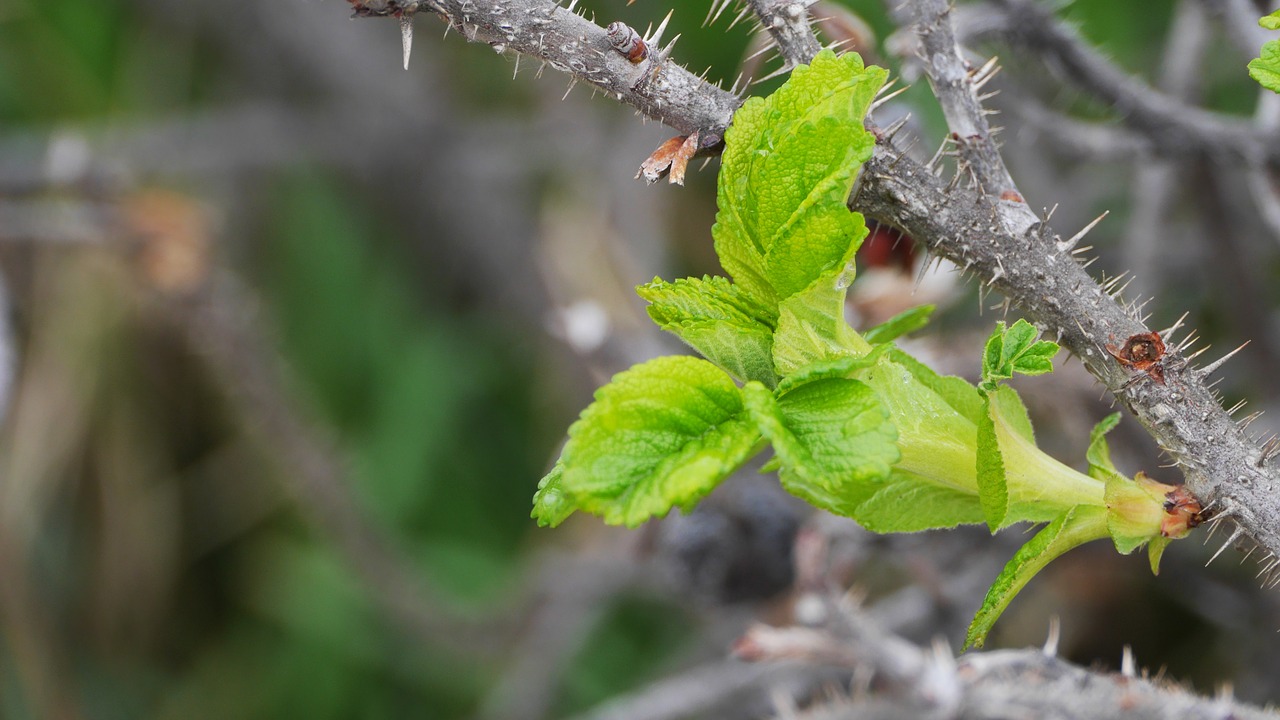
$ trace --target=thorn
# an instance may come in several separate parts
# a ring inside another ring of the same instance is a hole
[[[704,20],[703,27],[705,27],[716,22],[727,8],[732,4],[732,0],[717,0],[711,4],[706,20]]]
[[[750,14],[751,10],[750,6],[744,6],[728,27],[727,30],[731,30]]]
[[[1109,210],[1104,212],[1092,221],[1076,234],[1069,239],[1058,243],[1058,248],[1060,252],[1068,252],[1099,223],[1109,214]]]
[[[1248,427],[1256,420],[1265,413],[1265,410],[1260,410],[1252,413],[1241,420],[1238,425],[1241,431],[1247,430]]]
[[[660,43],[662,37],[674,12],[672,8],[660,23],[656,30],[652,34],[645,38],[646,43],[653,47],[657,47]]]
[[[562,97],[562,102],[568,97],[570,93],[576,86],[578,82],[578,78],[572,78],[570,82],[566,91]]]
[[[896,135],[906,124],[911,116],[908,115],[901,118],[882,131],[882,136],[885,141],[891,141]]]
[[[1049,622],[1048,634],[1045,642],[1042,648],[1042,653],[1047,657],[1053,658],[1057,656],[1061,632],[1060,621],[1059,616],[1055,614],[1050,617]]]
[[[1001,68],[998,64],[998,56],[992,56],[986,63],[975,71],[970,72],[972,86],[975,91],[980,89],[992,78],[999,73]]]
[[[1171,327],[1159,333],[1166,343],[1171,341],[1171,337],[1174,332],[1179,329],[1189,313],[1189,311],[1185,311]]]
[[[1246,341],[1238,347],[1222,357],[1218,360],[1196,371],[1200,377],[1204,378],[1211,374],[1224,364],[1228,360],[1248,345],[1252,341]]]
[[[413,30],[412,17],[403,13],[399,18],[402,40],[403,68],[407,71],[409,64],[413,41]]]
[[[1244,532],[1242,528],[1238,527],[1215,553],[1211,557],[1204,566],[1207,567],[1229,546],[1233,545],[1234,543]]]
[[[1122,655],[1121,672],[1122,675],[1129,678],[1134,678],[1137,676],[1136,665],[1131,646],[1126,644],[1123,649]]]
[[[867,112],[870,113],[902,94],[911,88],[905,85],[902,87],[897,89],[891,93],[882,95],[870,104]]]
[[[513,81],[518,75],[522,53],[517,52],[515,55],[515,61],[513,75]]]

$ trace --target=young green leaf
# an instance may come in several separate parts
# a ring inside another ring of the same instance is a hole
[[[980,502],[986,522],[992,534],[1003,527],[1009,510],[1009,501],[1004,464],[1000,449],[995,423],[991,418],[990,400],[987,399],[987,411],[979,420],[977,427],[976,466],[976,476]]]
[[[871,346],[850,328],[844,317],[844,308],[848,282],[842,270],[828,270],[806,289],[793,295],[780,303],[778,324],[773,341],[773,353],[776,372],[784,377],[816,362],[864,354],[871,350]]]
[[[862,232],[862,217],[848,212],[845,205],[859,166],[870,156],[875,140],[863,129],[862,118],[887,74],[880,68],[864,68],[857,54],[838,56],[825,50],[808,66],[796,67],[786,84],[767,98],[749,100],[739,109],[727,134],[718,183],[719,210],[713,236],[722,265],[738,284],[762,301],[772,304],[804,289],[825,272],[843,263],[852,238]]]
[[[637,293],[649,303],[648,314],[663,329],[674,333],[708,359],[740,380],[755,380],[773,388],[778,381],[773,366],[772,349],[776,310],[760,303],[725,278],[717,277],[679,279],[669,283],[658,279],[637,288]]]
[[[890,350],[889,357],[893,362],[909,372],[913,379],[939,396],[953,410],[975,425],[986,412],[986,405],[984,399],[975,386],[959,377],[938,375],[935,371],[901,350],[895,348]]]
[[[1043,340],[1037,341],[1038,331],[1030,323],[1020,319],[1013,326],[1006,329],[1005,323],[999,322],[996,329],[989,338],[984,351],[981,388],[988,390],[995,387],[997,381],[1012,378],[1014,374],[1037,375],[1052,372],[1052,359],[1060,347],[1056,343]]]
[[[799,368],[787,375],[779,384],[776,390],[776,395],[782,395],[800,386],[817,380],[835,378],[849,378],[853,373],[876,364],[891,349],[886,345],[880,345],[864,355],[856,356],[849,355],[827,360],[821,360]]]
[[[1251,60],[1248,64],[1249,75],[1262,86],[1274,92],[1280,93],[1280,40],[1271,40],[1264,44],[1260,52],[1260,57]],[[1280,30],[1280,10],[1260,19],[1259,24],[1264,28],[1270,30]]]
[[[1007,564],[988,592],[967,633],[964,649],[982,646],[992,626],[1017,594],[1049,562],[1071,549],[1090,541],[1106,537],[1107,533],[1105,508],[1094,506],[1077,506],[1066,511],[1026,543]]]
[[[859,381],[841,378],[827,378],[811,381],[777,397],[760,384],[748,383],[743,389],[746,405],[763,435],[769,439],[780,462],[780,480],[788,491],[820,507],[848,516],[874,487],[875,482],[888,476],[891,466],[901,457],[895,442],[897,434],[875,392]]]
[[[886,321],[862,333],[864,339],[871,344],[889,343],[900,337],[916,331],[924,327],[935,310],[936,305],[922,305],[910,309],[898,314]]]
[[[596,399],[569,429],[569,440],[562,453],[558,483],[554,471],[544,481],[540,518],[554,523],[565,505],[551,493],[559,491],[578,508],[602,516],[607,523],[635,526],[674,507],[688,508],[763,447],[759,435],[745,409],[741,391],[724,372],[704,360],[677,355],[648,361],[621,373],[596,393]]]
[[[546,527],[556,527],[566,519],[576,510],[576,506],[565,494],[561,485],[561,479],[563,472],[563,462],[557,462],[549,473],[541,479],[533,499],[534,507],[530,516],[538,521],[539,526]]]
[[[1090,434],[1090,441],[1086,454],[1090,476],[1103,481],[1108,481],[1111,477],[1122,476],[1111,460],[1108,444],[1104,436],[1120,423],[1121,413],[1117,412],[1106,417],[1095,425]]]

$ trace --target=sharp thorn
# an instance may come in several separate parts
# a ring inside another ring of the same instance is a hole
[[[404,70],[408,69],[409,62],[413,43],[413,31],[412,16],[403,13],[399,18],[399,23],[401,31],[402,41],[403,66]]]

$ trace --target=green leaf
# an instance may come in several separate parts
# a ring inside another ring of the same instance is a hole
[[[870,494],[876,481],[886,478],[900,454],[895,443],[897,433],[875,392],[860,381],[840,378],[827,378],[809,382],[777,397],[757,383],[748,383],[743,389],[746,405],[763,435],[769,439],[780,462],[780,480],[787,490],[817,506],[850,517],[858,504]]]
[[[956,412],[975,425],[986,413],[986,404],[976,387],[960,377],[939,375],[933,370],[906,353],[896,348],[890,351],[889,357],[896,364],[907,370],[915,381],[931,390],[941,398]]]
[[[825,50],[808,66],[797,67],[782,88],[766,98],[750,98],[738,111],[727,133],[718,184],[718,214],[712,237],[723,267],[748,293],[771,305],[810,286],[820,275],[842,264],[850,245],[865,233],[861,216],[849,212],[845,205],[859,166],[869,157],[875,142],[861,121],[887,74],[882,68],[865,68],[856,53],[838,57]]]
[[[850,328],[844,317],[845,298],[849,281],[841,270],[830,270],[803,291],[795,294],[780,303],[778,324],[773,341],[773,353],[776,372],[785,377],[808,365],[818,362],[867,353],[872,347]],[[857,246],[849,252],[850,260]]]
[[[886,345],[880,345],[865,355],[857,356],[844,356],[827,360],[820,360],[797,369],[786,376],[777,387],[777,394],[781,395],[807,383],[817,380],[833,378],[847,378],[857,371],[875,365],[890,348]]]
[[[738,287],[721,277],[705,277],[701,279],[687,278],[669,283],[658,279],[637,288],[637,293],[649,303],[648,314],[661,328],[675,334],[708,359],[738,379],[759,381],[772,388],[778,382],[773,366],[772,349],[776,310],[762,304]]]
[[[1034,326],[1021,319],[1008,329],[1001,321],[988,340],[984,352],[981,389],[993,389],[998,381],[1011,378],[1014,374],[1037,375],[1053,371],[1052,359],[1060,347],[1056,343],[1043,340],[1037,341],[1038,332]]]
[[[1090,441],[1086,454],[1086,458],[1089,465],[1089,475],[1104,482],[1115,476],[1123,476],[1114,465],[1111,459],[1108,445],[1104,436],[1117,426],[1121,418],[1121,413],[1117,412],[1106,417],[1094,426],[1090,434]]]
[[[886,481],[867,499],[859,504],[853,517],[866,529],[878,533],[901,532],[915,532],[933,529],[952,528],[962,524],[977,524],[986,521],[982,509],[974,494],[895,467]]]
[[[1094,506],[1079,506],[1069,509],[1038,533],[1020,549],[1004,568],[988,592],[968,630],[964,648],[981,647],[992,626],[1012,600],[1043,567],[1066,551],[1090,541],[1106,537],[1107,533],[1105,508]]]
[[[936,305],[923,305],[909,309],[862,333],[864,339],[873,344],[888,343],[900,337],[916,331],[924,327],[935,310]]]
[[[1259,25],[1265,29],[1270,30],[1280,30],[1280,10],[1277,10],[1259,19]]]
[[[976,476],[980,502],[987,525],[993,533],[1003,527],[1009,510],[1009,500],[1004,465],[994,422],[991,417],[990,401],[988,400],[986,413],[981,417],[977,426],[976,465]]]
[[[1274,92],[1280,93],[1280,40],[1271,40],[1264,44],[1260,52],[1260,56],[1250,61],[1247,67],[1250,76],[1263,87]]]
[[[577,509],[574,503],[565,495],[561,483],[563,471],[563,462],[557,462],[549,473],[541,479],[533,500],[534,506],[531,517],[537,520],[540,527],[557,527]]]
[[[744,407],[741,391],[724,372],[704,360],[678,355],[647,361],[619,374],[596,393],[596,398],[569,430],[569,440],[562,453],[559,489],[577,508],[602,516],[606,523],[635,526],[676,506],[687,509],[761,448],[760,436]],[[563,507],[543,492],[548,521],[559,516],[550,509]],[[555,490],[555,479],[550,475],[545,487]]]

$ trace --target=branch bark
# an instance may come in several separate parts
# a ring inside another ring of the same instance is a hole
[[[993,197],[980,189],[949,186],[928,169],[906,156],[880,131],[876,150],[867,165],[853,203],[863,213],[899,228],[1002,293],[1047,331],[1056,336],[1137,418],[1185,473],[1188,486],[1220,520],[1230,517],[1261,546],[1266,563],[1280,556],[1280,472],[1222,408],[1204,382],[1217,363],[1196,370],[1174,345],[1164,359],[1164,382],[1129,374],[1106,349],[1108,344],[1121,345],[1131,336],[1147,332],[1137,307],[1125,306],[1089,276],[1071,252],[1078,236],[1065,241],[1020,198]],[[358,16],[430,10],[463,31],[464,37],[529,54],[684,132],[703,129],[719,138],[739,99],[665,61],[650,85],[637,84],[649,70],[630,63],[608,45],[604,29],[546,0],[380,0],[364,3],[353,0]],[[1189,112],[1130,78],[1105,75],[1109,96],[1133,116],[1156,124],[1163,145],[1191,142],[1201,150],[1280,154],[1280,143],[1270,143],[1247,124],[1230,122],[1205,111]],[[1061,33],[1039,22],[1031,39],[1062,45],[1060,60],[1075,72],[1098,69],[1072,45],[1060,44]],[[950,19],[933,1],[920,16],[947,38]],[[1004,7],[1042,21],[1044,11],[1013,0],[1002,0]],[[949,77],[973,79],[966,70],[951,68]]]

